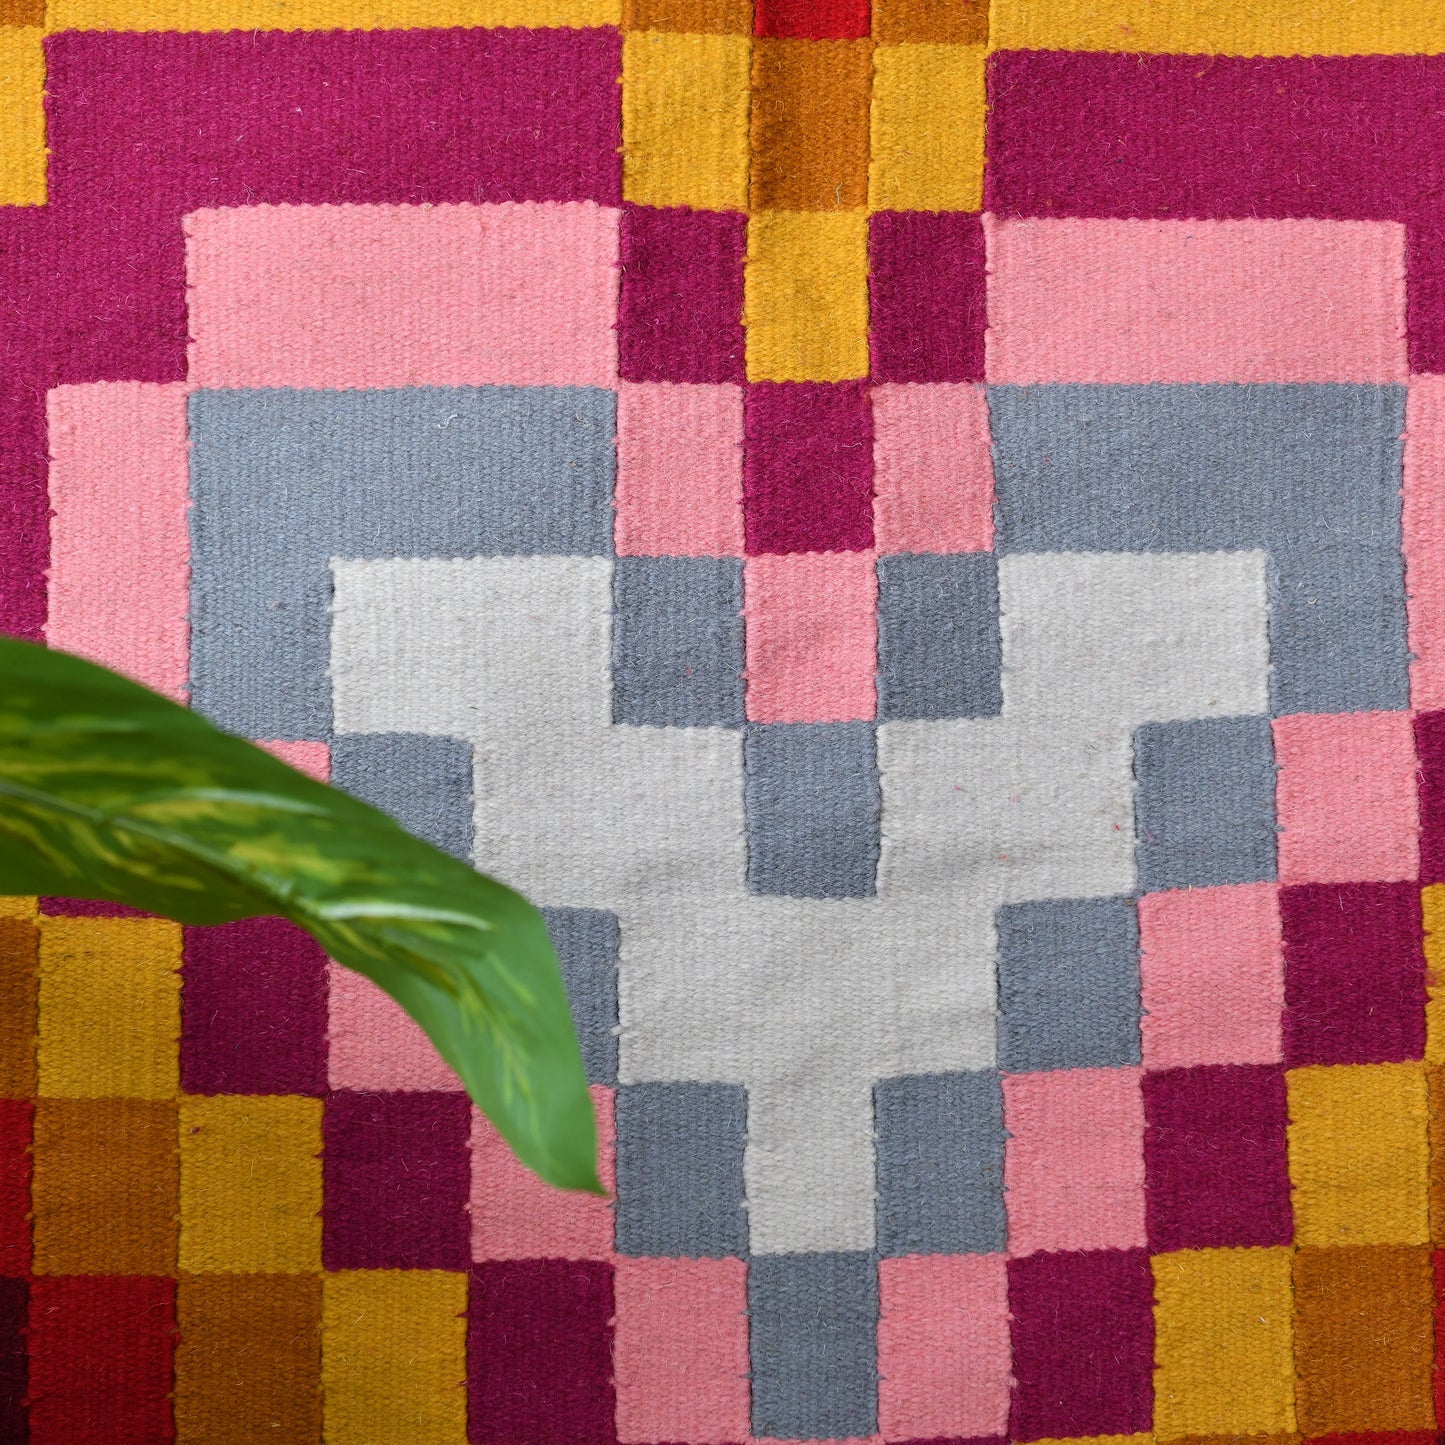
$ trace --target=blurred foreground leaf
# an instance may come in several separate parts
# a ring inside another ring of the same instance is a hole
[[[540,914],[519,895],[415,837],[363,802],[302,775],[256,746],[216,729],[199,715],[79,657],[0,637],[0,894],[45,894],[122,903],[188,924],[214,924],[262,914],[286,917],[314,936],[331,958],[373,979],[416,1020],[523,1162],[554,1185],[597,1192],[595,1119],[556,957]]]

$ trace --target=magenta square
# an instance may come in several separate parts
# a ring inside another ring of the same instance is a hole
[[[490,1445],[613,1445],[615,1439],[611,1344],[614,1297],[611,1265],[603,1262],[535,1259],[478,1264],[471,1272],[468,1315],[468,1375],[470,1439]]]
[[[468,1215],[470,1102],[465,1094],[433,1092],[364,1093],[336,1092],[327,1097],[323,1127],[324,1155],[323,1259],[327,1270],[404,1268],[465,1270],[470,1262]]]
[[[968,212],[879,212],[870,221],[870,289],[872,376],[878,382],[961,382],[980,379],[984,376],[985,288],[985,245],[980,216]]]
[[[142,198],[158,211],[269,203],[395,203],[587,200],[616,205],[620,194],[620,37],[614,28],[474,28],[302,32],[251,30],[216,33],[63,33],[46,45],[52,204],[83,206],[90,217],[95,190],[114,191],[118,207]]]
[[[182,982],[182,1031],[180,1051],[182,1090],[194,1094],[323,1094],[326,1088],[327,1030],[326,959],[319,945],[296,925],[280,918],[257,918],[209,928],[194,927],[184,930]]]
[[[743,269],[746,247],[746,218],[742,214],[626,206],[622,211],[620,237],[621,280],[618,319],[619,369],[623,380],[641,382],[741,383],[744,379]]]
[[[1445,711],[1418,714],[1414,720],[1415,745],[1418,764],[1420,832],[1420,881],[1425,884],[1445,882]]]
[[[1008,1272],[1014,1383],[1008,1438],[1017,1440],[1145,1433],[1152,1427],[1153,1283],[1147,1250],[1042,1253],[1008,1260]]]
[[[1287,1066],[1397,1062],[1422,1058],[1425,1044],[1425,968],[1419,887],[1411,881],[1341,884],[1306,884],[1279,889],[1285,968],[1284,1056]]]
[[[50,542],[50,517],[46,479],[48,452],[45,393],[51,381],[39,365],[24,366],[19,360],[29,348],[40,349],[41,341],[21,330],[27,320],[34,329],[36,308],[50,312],[48,269],[43,258],[36,260],[37,227],[14,225],[15,217],[41,212],[41,208],[0,207],[0,298],[12,297],[12,333],[8,344],[16,358],[10,377],[0,384],[0,514],[5,518],[0,533],[0,631],[32,641],[43,641],[47,607],[47,566]]]
[[[873,545],[872,492],[873,415],[865,382],[823,383],[764,382],[748,386],[745,398],[744,515],[747,553],[796,553],[870,550]]]
[[[103,900],[91,900],[44,896],[38,898],[38,911],[42,916],[53,917],[140,918],[153,918],[157,916],[127,905]]]
[[[1438,216],[1410,223],[1406,235],[1409,359],[1411,374],[1437,374],[1445,370],[1445,225]]]
[[[1145,1116],[1146,1217],[1150,1249],[1156,1252],[1192,1248],[1288,1245],[1294,1237],[1286,1140],[1287,1108],[1283,1068],[1272,1065],[1212,1065],[1145,1073],[1143,1080]]]
[[[1445,67],[1435,55],[1212,57],[1203,65],[1197,56],[1002,50],[990,57],[985,209],[998,215],[1151,217],[1169,219],[1224,217],[1306,217],[1320,219],[1401,219],[1428,213],[1440,193],[1445,139]]]

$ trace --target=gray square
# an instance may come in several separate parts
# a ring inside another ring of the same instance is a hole
[[[759,1256],[750,1261],[748,1287],[752,1381],[753,1433],[758,1436],[811,1439],[870,1436],[877,1430],[877,1322],[879,1305],[877,1267],[872,1255],[859,1252]]]
[[[465,741],[440,736],[407,734],[347,734],[334,737],[331,749],[331,782],[393,817],[409,831],[463,861],[471,862],[473,819],[472,747]]]
[[[1136,909],[1129,897],[1030,902],[1002,907],[997,911],[999,1008],[998,1055],[1000,1068],[1008,1072],[1136,1065],[1141,1061],[1139,944]]]
[[[1276,876],[1277,838],[1275,807],[1276,767],[1269,719],[1249,716],[1144,725],[1135,731],[1137,866],[1141,892],[1275,880]]]
[[[1006,1240],[1003,1173],[1005,1137],[1001,1088],[996,1070],[896,1077],[881,1081],[875,1088],[878,1247],[884,1255],[986,1253],[1003,1251]]]
[[[543,914],[558,958],[590,1085],[615,1085],[618,1067],[618,966],[620,936],[618,916],[605,910],[581,908],[543,908]]]
[[[707,1257],[745,1256],[748,1248],[743,1160],[746,1137],[746,1094],[740,1086],[719,1083],[653,1082],[621,1086],[616,1097],[617,1165],[617,1247],[620,1253],[638,1256]]]
[[[613,636],[613,702],[615,722],[661,726],[740,726],[744,720],[744,646],[742,608],[742,565],[740,559],[701,557],[621,557],[615,562]]]
[[[998,715],[1002,709],[999,607],[996,557],[989,553],[957,554],[904,554],[881,557],[878,562],[878,708],[880,720],[966,718]]]
[[[881,798],[874,725],[868,723],[753,725],[744,734],[745,793],[748,851],[748,887],[754,893],[798,897],[837,898],[874,895],[880,846]]]

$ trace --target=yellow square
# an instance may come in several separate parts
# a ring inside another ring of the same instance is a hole
[[[1083,1437],[1049,1437],[1030,1442],[1030,1445],[1154,1445],[1154,1436],[1150,1434],[1131,1434],[1129,1435],[1110,1435]]]
[[[179,1070],[181,927],[169,921],[121,918],[48,918],[41,920],[37,1061],[39,1094],[48,1097],[87,1097],[172,1098],[177,1090]]]
[[[1241,55],[1321,55],[1401,53],[1438,53],[1445,48],[1445,31],[1439,6],[1431,0],[1371,0],[1367,3],[1323,4],[1315,0],[1169,0],[995,0],[991,7],[991,42],[994,49],[1048,49]]]
[[[179,1112],[180,1199],[179,1267],[187,1273],[295,1273],[321,1270],[322,1146],[322,1104],[304,1096],[183,1096]]]
[[[763,212],[750,217],[745,292],[748,378],[753,381],[836,381],[860,378],[868,374],[868,221],[865,212]]]
[[[38,899],[33,896],[0,896],[0,918],[34,920],[38,915]]]
[[[322,1357],[325,1438],[328,1445],[457,1445],[466,1439],[466,1335],[467,1275],[443,1271],[379,1270],[326,1274],[323,1286]]]
[[[1306,1246],[1428,1243],[1429,1160],[1427,1082],[1423,1065],[1409,1064],[1314,1066],[1288,1072],[1289,1154],[1297,1243]]]
[[[1155,1434],[1160,1441],[1195,1435],[1269,1434],[1295,1430],[1291,1267],[1292,1251],[1284,1248],[1183,1251],[1152,1257],[1156,1303]]]
[[[1421,894],[1427,988],[1427,1032],[1426,1061],[1435,1064],[1445,1064],[1445,883],[1423,887]]]
[[[46,200],[46,137],[43,100],[45,79],[42,29],[29,27],[0,27],[0,205],[43,205]]]
[[[620,0],[50,0],[46,16],[48,30],[87,29],[209,31],[235,29],[378,29],[452,27],[582,27],[620,24]]]
[[[882,45],[875,48],[871,127],[870,207],[874,210],[979,210],[983,200],[986,47],[925,44]]]
[[[625,199],[639,204],[719,210],[746,210],[748,197],[750,40],[737,35],[636,32],[626,36],[623,49],[623,167]]]

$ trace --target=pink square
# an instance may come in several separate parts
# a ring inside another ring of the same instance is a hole
[[[461,1081],[439,1055],[422,1030],[386,992],[360,974],[332,963],[328,969],[328,1075],[331,1088],[364,1091],[462,1091]]]
[[[1218,1064],[1270,1064],[1281,1060],[1281,1020],[1284,998],[1281,927],[1276,886],[1264,883],[1153,893],[1138,899],[1141,953],[1143,1062],[1152,1070]]]
[[[965,384],[886,384],[873,388],[875,544],[880,553],[940,553],[990,550],[993,544],[993,478],[988,411],[983,388]]]
[[[187,695],[189,655],[189,583],[187,389],[183,384],[103,382],[59,387],[48,393],[49,495],[52,512],[46,642],[51,646],[83,655],[179,701]]]
[[[888,1257],[880,1261],[879,1382],[879,1423],[885,1439],[1003,1436],[1006,1428],[1009,1401],[1010,1355],[1006,1263],[1002,1255]]]
[[[1144,1115],[1138,1069],[1101,1069],[1046,1072],[1004,1076],[1005,1127],[1010,1136],[1006,1149],[1005,1180],[1010,1254],[1142,1247],[1146,1244],[1143,1147]]]
[[[330,782],[330,754],[329,745],[321,742],[307,741],[259,740],[257,745],[298,771],[308,775],[321,782]]]
[[[474,1261],[535,1258],[611,1259],[614,1235],[612,1199],[554,1188],[523,1167],[486,1117],[473,1108],[471,1142],[471,1248]],[[599,1150],[599,1176],[610,1193],[615,1190],[614,1090],[601,1085],[590,1088],[596,1112]]]
[[[1402,532],[1405,561],[1412,706],[1417,712],[1445,708],[1445,376],[1419,376],[1411,379],[1407,398],[1403,472]]]
[[[743,390],[736,385],[622,384],[618,390],[616,511],[615,536],[618,555],[742,556],[744,548],[742,497]]]
[[[615,1313],[613,1352],[616,1387],[616,1420],[618,1439],[623,1442],[722,1442],[750,1440],[749,1344],[746,1311],[746,1264],[739,1259],[617,1258],[614,1275]]]
[[[1415,748],[1410,716],[1402,711],[1327,715],[1296,715],[1274,719],[1273,730],[1277,764],[1277,818],[1280,830],[1278,876],[1281,883],[1381,881],[1404,881],[1418,876],[1418,813]]]
[[[748,558],[744,567],[747,718],[755,722],[818,722],[872,720],[876,712],[877,590],[874,556],[868,552],[767,554]]]
[[[260,205],[197,211],[187,217],[191,382],[201,386],[272,386],[334,388],[483,385],[614,385],[616,378],[618,212],[589,202],[507,203],[484,205]]]
[[[1404,228],[1396,222],[1281,219],[1176,220],[985,217],[988,264],[986,374],[992,383],[1092,382],[1392,382],[1406,379]]]

